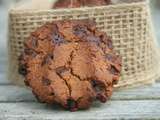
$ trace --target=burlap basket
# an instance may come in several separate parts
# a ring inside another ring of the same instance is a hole
[[[90,7],[69,9],[49,10],[19,10],[11,9],[9,17],[9,39],[8,43],[9,63],[8,75],[9,79],[13,81],[16,84],[23,84],[23,77],[19,75],[17,71],[18,67],[18,57],[23,49],[23,44],[26,39],[30,34],[32,32],[40,26],[47,22],[50,22],[55,20],[70,19],[84,19],[88,18],[93,19],[97,22],[97,28],[101,30],[106,32],[108,35],[112,37],[114,46],[117,53],[121,55],[123,59],[123,68],[121,78],[119,84],[115,87],[127,87],[153,83],[155,79],[159,78],[158,74],[159,70],[157,64],[154,40],[153,39],[151,28],[150,13],[148,3],[144,1],[134,3],[129,3],[113,5],[96,7]]]

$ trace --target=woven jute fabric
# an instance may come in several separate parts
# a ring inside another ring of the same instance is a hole
[[[121,55],[123,60],[123,67],[119,84],[115,87],[128,87],[140,85],[145,84],[149,84],[153,83],[155,79],[159,78],[158,74],[159,70],[157,65],[155,45],[152,34],[151,35],[150,17],[148,3],[144,2],[137,2],[139,3],[134,3],[114,5],[95,7],[88,8],[90,7],[69,9],[49,10],[16,10],[14,9],[10,10],[9,19],[9,36],[8,45],[9,63],[8,76],[10,80],[17,84],[23,84],[23,77],[19,75],[17,71],[18,69],[18,57],[23,50],[23,44],[25,40],[29,37],[30,33],[42,25],[47,22],[51,22],[55,20],[74,19],[94,19],[97,24],[97,28],[105,32],[112,38],[115,50],[117,51],[117,54]]]

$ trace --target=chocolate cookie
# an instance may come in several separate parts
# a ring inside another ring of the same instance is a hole
[[[97,31],[94,21],[83,20],[79,21],[74,19],[73,21],[59,21],[46,24],[39,28],[34,32],[30,36],[25,43],[25,49],[23,53],[19,59],[20,63],[19,68],[19,73],[26,77],[25,81],[26,85],[32,88],[33,93],[37,98],[40,102],[44,102],[50,104],[57,103],[72,111],[89,108],[92,102],[96,99],[102,102],[106,102],[111,96],[114,84],[117,84],[120,75],[121,67],[121,61],[120,57],[116,55],[113,49],[112,43],[109,37],[103,32]]]
[[[111,1],[109,0],[59,0],[54,4],[53,8],[75,8],[87,6],[92,7],[92,6],[96,6],[107,5],[111,3]]]

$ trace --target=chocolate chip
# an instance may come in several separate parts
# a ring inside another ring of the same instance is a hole
[[[92,80],[91,83],[92,86],[97,93],[100,92],[104,91],[104,87],[105,88],[103,84],[99,81],[95,80]]]
[[[59,34],[61,33],[55,32],[53,35],[53,40],[52,38],[53,42],[53,43],[60,44],[58,43],[63,43],[64,42],[64,38]]]
[[[97,80],[92,80],[91,83],[93,87],[96,87],[98,83]]]
[[[56,73],[60,75],[65,72],[69,70],[69,69],[64,66],[56,68]]]
[[[78,36],[81,37],[82,37],[87,34],[87,28],[85,27],[79,26],[75,26],[73,29],[74,32],[73,33]]]
[[[77,110],[78,109],[77,102],[71,99],[68,99],[67,102],[67,109],[68,109],[73,112]]]
[[[110,54],[106,54],[106,59],[110,61],[114,60],[113,59],[113,56]]]
[[[89,35],[91,36],[87,36],[86,40],[87,38],[87,41],[93,42],[97,42],[99,45],[100,41],[100,38],[95,36]]]
[[[108,48],[112,50],[113,49],[113,45],[111,40],[108,40],[107,43]]]
[[[95,58],[96,58],[96,57],[95,53],[91,53],[90,55]]]
[[[52,85],[51,84],[51,80],[48,79],[44,77],[42,80],[42,84],[46,86]]]
[[[50,92],[50,96],[54,96],[56,94],[52,92],[51,94]]]
[[[111,65],[110,70],[109,70],[112,74],[117,75],[119,74],[119,72],[116,68],[115,66]]]
[[[97,94],[96,99],[97,99],[103,103],[105,103],[107,101],[107,97],[101,94]]]
[[[24,76],[28,75],[27,74],[27,66],[25,65],[19,65],[18,71],[19,73],[20,74]]]
[[[49,54],[49,57],[53,60],[54,59],[54,55],[53,54]]]

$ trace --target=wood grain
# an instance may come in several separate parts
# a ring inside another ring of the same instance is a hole
[[[2,75],[5,71],[6,73],[7,67],[7,61],[4,57],[4,59],[0,59],[0,72]]]
[[[93,105],[92,109],[84,111],[80,111],[72,113],[64,110],[58,107],[43,105],[45,104],[33,103],[1,103],[0,108],[0,119],[5,120],[23,120],[21,119],[30,120],[52,120],[50,119],[57,120],[68,119],[73,120],[77,119],[81,120],[98,119],[98,120],[103,119],[103,120],[110,119],[137,119],[155,119],[160,118],[160,102],[156,100],[143,100],[135,101],[129,100],[131,101],[110,101],[107,103],[102,105],[97,103]]]
[[[0,84],[3,85],[10,84],[10,82],[7,78],[7,61],[6,57],[2,57],[1,59],[0,57]],[[1,54],[0,53],[0,55],[1,55]]]
[[[6,85],[10,84],[10,82],[7,78],[6,73],[0,73],[0,84],[2,85]]]

